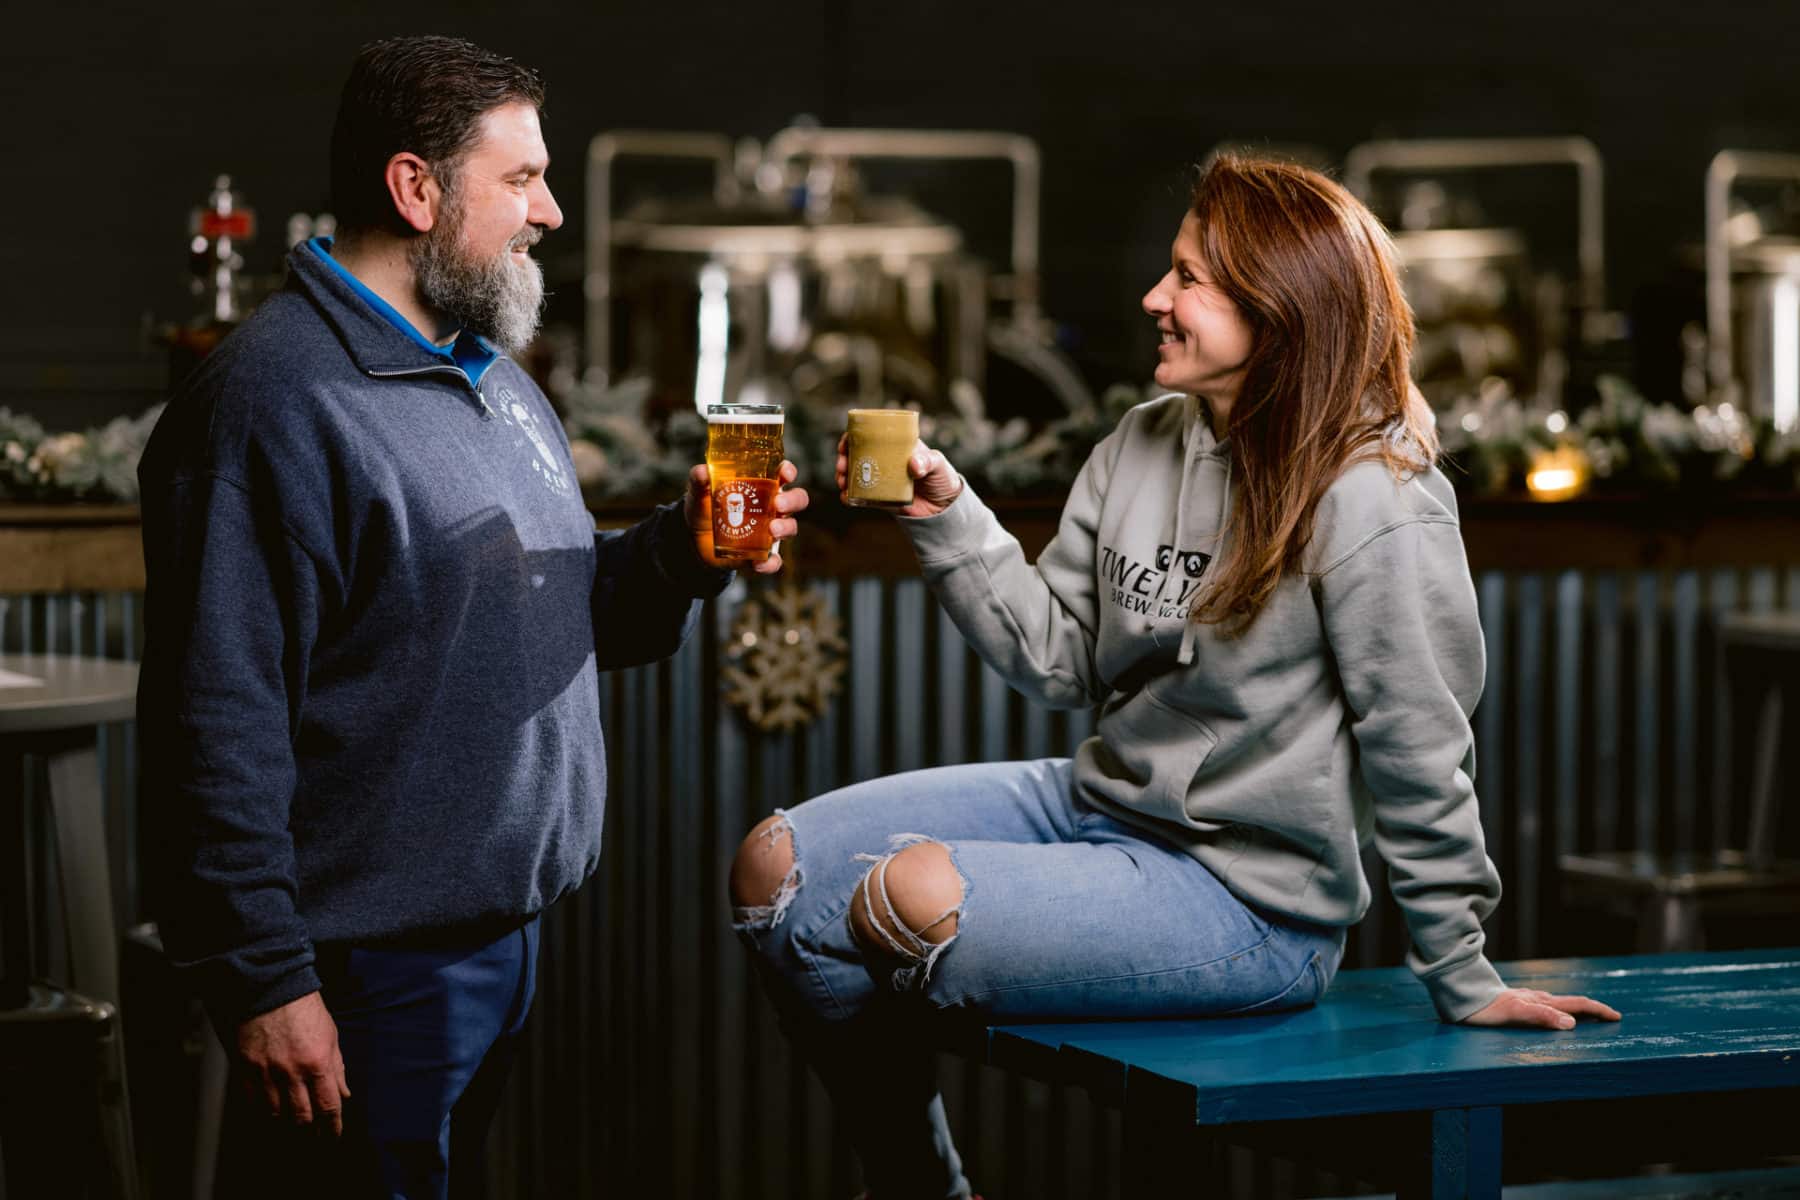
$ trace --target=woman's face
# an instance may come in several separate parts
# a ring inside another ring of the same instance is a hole
[[[1237,307],[1213,281],[1201,260],[1198,217],[1190,211],[1182,222],[1171,248],[1171,269],[1142,299],[1143,310],[1154,319],[1161,336],[1154,378],[1158,386],[1203,397],[1227,405],[1235,399],[1252,346],[1252,332]]]

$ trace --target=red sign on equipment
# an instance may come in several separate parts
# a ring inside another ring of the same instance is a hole
[[[198,232],[209,239],[225,236],[242,241],[252,237],[255,229],[254,213],[246,208],[227,213],[220,213],[210,210],[200,211]]]

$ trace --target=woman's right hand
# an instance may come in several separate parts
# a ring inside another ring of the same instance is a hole
[[[908,472],[915,481],[913,503],[895,511],[901,516],[916,518],[931,517],[943,512],[962,493],[964,482],[942,453],[930,448],[922,440],[917,442],[908,462]],[[846,433],[838,442],[835,465],[836,481],[840,496],[846,495],[848,478],[847,439]]]

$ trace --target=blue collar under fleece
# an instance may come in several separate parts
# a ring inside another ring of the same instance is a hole
[[[487,371],[502,356],[487,340],[464,330],[459,332],[451,345],[443,346],[432,343],[407,319],[335,259],[332,252],[333,238],[313,237],[307,243],[308,248],[343,279],[361,299],[383,318],[427,351],[462,370],[472,385],[478,385]]]

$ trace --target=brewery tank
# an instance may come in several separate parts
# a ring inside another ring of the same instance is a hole
[[[1800,155],[1724,149],[1708,165],[1705,192],[1705,296],[1707,323],[1707,373],[1714,398],[1739,404],[1748,415],[1769,421],[1779,433],[1800,430],[1800,238],[1765,228],[1757,210],[1748,208],[1734,215],[1731,204],[1739,185],[1750,182],[1800,184]]]
[[[1558,402],[1569,374],[1569,344],[1591,347],[1613,335],[1613,318],[1604,309],[1603,171],[1597,148],[1583,137],[1560,138],[1387,140],[1358,144],[1345,158],[1345,185],[1392,219],[1394,243],[1416,324],[1415,373],[1425,391],[1439,407],[1476,390],[1484,378],[1503,378],[1517,394]],[[1471,171],[1547,167],[1573,167],[1577,180],[1573,295],[1555,275],[1537,268],[1526,236],[1518,228],[1461,224],[1441,179]],[[1375,192],[1379,175],[1411,180],[1398,203],[1380,204]]]
[[[1010,401],[1044,419],[1093,403],[1085,382],[1053,345],[1038,302],[1039,155],[1034,143],[1020,135],[984,132],[834,129],[794,125],[761,145],[716,134],[612,131],[592,140],[588,164],[585,377],[602,388],[635,379],[648,382],[652,416],[723,401],[774,402],[838,411],[852,407],[908,406],[932,413],[973,395],[992,409],[991,366],[1004,362],[1010,380],[1026,380],[1029,397]],[[876,159],[955,161],[993,158],[1012,167],[1009,260],[998,273],[966,249],[962,231],[903,197],[870,195],[863,186],[861,164]],[[627,159],[695,162],[712,170],[711,192],[701,197],[655,195],[615,212],[618,166]]]

